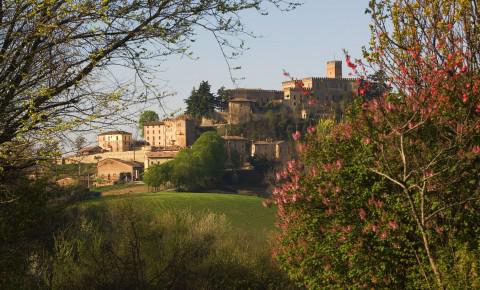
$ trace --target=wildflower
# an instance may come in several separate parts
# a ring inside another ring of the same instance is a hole
[[[314,134],[316,130],[317,129],[313,126],[311,126],[307,128],[307,132],[310,134]]]
[[[363,138],[362,143],[365,145],[369,145],[371,143],[371,139],[367,137],[365,138]]]

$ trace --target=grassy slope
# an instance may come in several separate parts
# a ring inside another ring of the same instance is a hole
[[[191,193],[161,192],[159,193],[139,194],[128,196],[117,196],[105,197],[98,199],[86,201],[80,206],[101,206],[116,202],[128,200],[134,204],[154,213],[159,213],[165,210],[171,209],[176,210],[189,209],[196,213],[200,213],[208,211],[219,214],[225,214],[227,218],[231,223],[233,227],[244,230],[254,238],[264,240],[269,232],[274,229],[275,209],[271,208],[264,208],[261,204],[263,199],[258,197],[229,194],[199,193]]]

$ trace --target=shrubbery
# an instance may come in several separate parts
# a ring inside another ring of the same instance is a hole
[[[272,262],[268,249],[255,246],[240,232],[233,230],[224,216],[210,213],[194,214],[187,210],[179,212],[168,211],[157,216],[149,215],[139,208],[134,208],[127,202],[107,208],[92,208],[90,212],[72,212],[71,218],[76,221],[72,227],[56,236],[54,253],[44,258],[35,272],[49,289],[289,289],[293,288],[286,278]]]

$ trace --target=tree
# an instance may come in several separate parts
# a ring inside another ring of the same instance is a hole
[[[255,10],[263,12],[267,4],[273,4],[284,9],[292,9],[298,4],[283,0],[219,0],[197,1],[193,0],[129,1],[118,0],[108,1],[65,1],[61,0],[45,1],[2,1],[0,8],[0,67],[4,68],[0,74],[0,168],[6,169],[31,166],[32,161],[19,163],[12,161],[11,154],[12,143],[35,138],[36,143],[51,139],[53,133],[70,129],[94,120],[100,121],[115,118],[133,103],[147,101],[146,94],[139,95],[134,87],[101,85],[102,76],[115,75],[111,70],[117,65],[133,69],[140,80],[145,80],[151,70],[152,58],[178,54],[190,54],[189,44],[195,37],[197,29],[205,29],[215,35],[220,45],[241,48],[242,44],[236,45],[229,36],[245,31],[238,13],[247,10]],[[159,95],[157,90],[147,82],[143,81],[143,89],[155,96]]]
[[[85,146],[87,142],[86,138],[83,136],[77,136],[74,141],[74,144],[77,156],[78,170],[78,177],[80,180],[81,172],[81,162],[83,158],[82,157],[81,151]]]
[[[228,108],[228,103],[230,99],[230,95],[228,91],[223,86],[217,90],[217,94],[215,98],[215,109],[216,109],[221,112],[225,112]]]
[[[172,179],[171,177],[174,164],[174,161],[169,161],[159,165],[154,165],[148,168],[144,175],[143,180],[147,185],[151,186],[154,190],[158,190],[161,186],[167,184]]]
[[[138,127],[140,131],[140,134],[143,138],[144,136],[144,127],[145,123],[159,120],[159,117],[157,113],[156,112],[147,110],[147,111],[142,112],[138,121]]]
[[[210,91],[210,86],[207,81],[202,81],[200,84],[198,89],[193,88],[192,92],[189,98],[185,100],[187,105],[186,114],[191,116],[194,118],[199,118],[204,117],[211,116],[214,111],[215,99],[214,95]]]
[[[187,190],[194,190],[213,186],[223,175],[227,154],[223,140],[217,133],[209,131],[202,134],[193,145],[192,148],[187,148],[180,151],[174,160],[168,162],[160,165],[149,168],[145,174],[145,183],[154,187],[158,187],[169,182],[179,188]]]
[[[480,173],[480,81],[479,72],[480,47],[477,26],[478,13],[476,1],[433,1],[387,0],[383,1],[371,1],[368,11],[373,16],[371,47],[364,52],[371,69],[381,70],[388,89],[379,95],[375,83],[366,77],[360,61],[353,62],[347,54],[347,64],[359,77],[361,87],[353,105],[342,123],[328,126],[320,133],[310,129],[306,142],[297,145],[302,158],[296,162],[291,162],[287,170],[279,172],[278,176],[283,182],[274,192],[274,202],[278,205],[279,223],[281,230],[276,256],[291,276],[310,288],[332,287],[347,288],[405,288],[470,289],[479,287],[478,264],[480,257],[480,186],[478,177]]]

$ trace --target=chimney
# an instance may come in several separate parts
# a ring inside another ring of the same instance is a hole
[[[335,61],[328,61],[327,64],[327,78],[332,78],[341,79],[342,77],[342,61],[338,61],[334,60]]]

